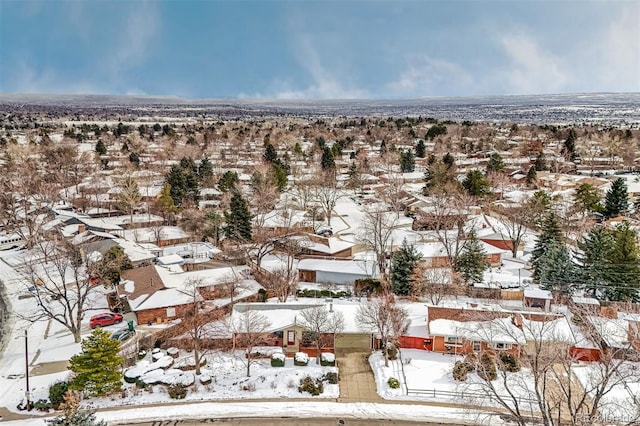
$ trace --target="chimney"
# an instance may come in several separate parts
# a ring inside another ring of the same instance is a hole
[[[78,232],[79,234],[85,232],[86,228],[85,224],[79,224],[78,227]]]

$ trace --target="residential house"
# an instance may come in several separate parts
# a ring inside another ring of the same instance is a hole
[[[553,300],[553,296],[551,291],[541,289],[532,287],[524,288],[523,297],[523,306],[530,308],[542,308],[546,313],[550,311]]]
[[[315,357],[317,351],[316,343],[304,327],[301,317],[301,311],[320,305],[325,306],[329,311],[330,315],[334,313],[341,313],[344,319],[345,327],[339,334],[326,333],[323,337],[322,352],[334,352],[338,350],[367,351],[372,349],[373,339],[372,333],[361,329],[355,321],[355,317],[359,303],[343,301],[338,301],[327,303],[318,301],[307,303],[239,303],[234,305],[231,314],[231,323],[247,311],[255,311],[264,316],[269,323],[268,329],[264,335],[264,340],[259,346],[278,346],[283,348],[284,353],[290,356],[301,351]]]
[[[356,280],[377,277],[378,275],[377,265],[373,261],[361,260],[347,260],[306,258],[299,261],[297,267],[300,281],[346,285],[352,285]]]

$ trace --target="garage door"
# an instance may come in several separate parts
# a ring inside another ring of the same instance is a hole
[[[369,350],[371,347],[371,338],[370,334],[345,334],[336,338],[335,345],[336,349],[354,349]]]

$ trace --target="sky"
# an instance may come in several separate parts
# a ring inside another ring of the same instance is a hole
[[[132,94],[171,95],[189,98],[364,99],[410,99],[419,97],[604,92],[640,92],[640,0],[350,0],[343,1],[315,0],[279,1],[263,0],[138,0],[0,0],[0,93]]]

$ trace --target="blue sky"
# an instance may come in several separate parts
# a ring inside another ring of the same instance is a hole
[[[312,99],[363,98],[391,99],[442,96],[640,91],[640,1],[467,0],[325,1],[213,0],[131,1],[0,0],[0,93],[82,93],[172,95],[194,98],[218,98],[222,97]]]

